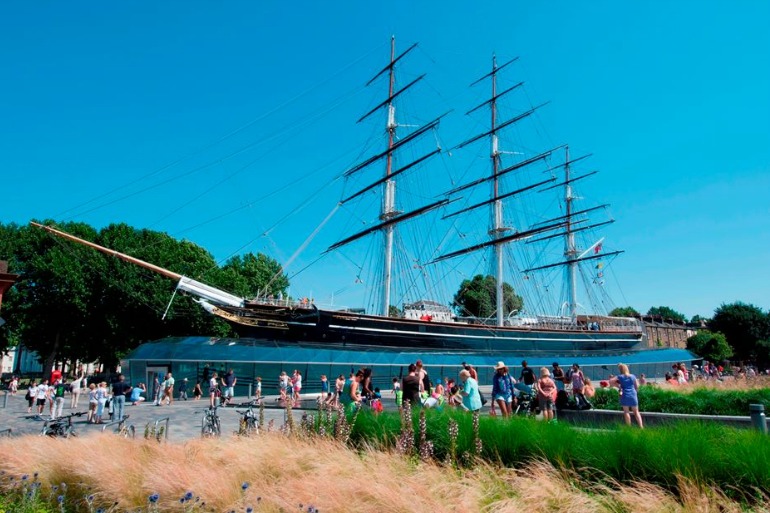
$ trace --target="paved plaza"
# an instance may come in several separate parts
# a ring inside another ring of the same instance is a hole
[[[126,424],[135,426],[137,438],[143,436],[147,425],[154,426],[156,421],[160,421],[158,425],[165,425],[165,419],[169,418],[168,441],[180,441],[201,436],[201,426],[203,415],[209,404],[208,398],[197,401],[192,400],[182,401],[175,400],[171,406],[155,406],[151,403],[142,402],[135,406],[127,403],[124,414],[130,415]],[[0,392],[0,431],[11,429],[10,436],[39,435],[44,425],[45,420],[49,419],[47,404],[42,418],[27,413],[27,402],[24,398],[24,391],[14,396],[8,395],[6,408],[4,392]],[[240,417],[236,410],[244,410],[245,408],[227,406],[219,408],[222,435],[226,436],[237,432]],[[272,420],[276,429],[285,424],[286,410],[279,407],[275,396],[264,397],[265,404],[264,415],[266,425]],[[87,424],[85,415],[71,419],[77,436],[85,436],[103,431],[110,418],[105,414],[103,425]],[[299,422],[304,412],[315,413],[317,394],[305,396],[301,407],[293,410],[294,419]],[[67,395],[63,415],[75,412],[86,412],[88,404],[82,397],[78,408],[70,409],[70,397]],[[105,432],[115,432],[117,425],[106,426]],[[235,397],[235,404],[247,401],[247,397]],[[257,415],[259,410],[255,408]]]

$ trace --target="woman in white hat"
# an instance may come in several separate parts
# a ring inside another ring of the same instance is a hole
[[[507,366],[500,360],[495,367],[495,373],[493,377],[493,383],[492,394],[493,400],[499,408],[503,417],[511,416],[512,410],[513,392],[515,381],[509,374]]]

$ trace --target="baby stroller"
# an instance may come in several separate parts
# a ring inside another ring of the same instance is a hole
[[[518,382],[514,387],[517,399],[517,406],[513,413],[515,415],[535,415],[537,410],[537,401],[532,387]]]

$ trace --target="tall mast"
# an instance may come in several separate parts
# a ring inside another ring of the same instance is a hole
[[[492,228],[490,235],[497,240],[506,229],[503,225],[503,204],[499,197],[499,173],[500,164],[498,144],[498,138],[496,130],[496,119],[497,115],[496,106],[497,91],[496,86],[496,75],[497,69],[496,58],[493,54],[492,62],[491,85],[491,101],[490,105],[491,117],[490,156],[492,164],[493,188],[492,192],[494,201],[492,205]],[[496,324],[501,327],[504,322],[503,270],[503,244],[497,242],[494,246],[496,274]]]
[[[565,199],[566,211],[565,242],[565,258],[568,263],[567,271],[568,275],[569,300],[568,307],[569,314],[573,320],[577,317],[577,291],[576,278],[578,261],[577,260],[577,251],[575,243],[574,233],[572,229],[572,205],[573,197],[570,176],[570,168],[569,147],[565,147]]]
[[[395,81],[395,36],[391,37],[391,50],[389,71],[388,116],[387,120],[388,148],[386,159],[385,183],[383,185],[383,203],[380,218],[383,222],[390,220],[395,214],[395,181],[390,178],[392,172],[393,156],[393,147],[397,125],[395,115],[395,108],[393,100]],[[389,312],[391,288],[394,224],[389,224],[383,229],[384,237],[382,309],[381,315],[387,316]]]

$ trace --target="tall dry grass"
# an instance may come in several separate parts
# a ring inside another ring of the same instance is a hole
[[[625,485],[610,480],[590,481],[579,472],[556,468],[540,460],[520,469],[507,469],[480,462],[471,469],[461,470],[420,462],[377,450],[353,450],[329,440],[288,438],[277,434],[248,439],[193,440],[182,444],[159,444],[152,442],[127,440],[108,435],[62,440],[34,437],[10,439],[0,442],[0,469],[17,476],[37,472],[45,488],[52,484],[67,483],[67,508],[80,511],[90,511],[84,498],[91,493],[95,496],[94,507],[106,507],[107,511],[147,510],[149,494],[160,494],[159,511],[245,511],[249,506],[258,512],[298,511],[311,505],[323,512],[362,511],[381,512],[452,512],[461,511],[546,513],[557,510],[561,513],[623,512],[738,512],[747,510],[718,491],[704,489],[683,480],[680,498],[655,485],[641,482]],[[179,499],[188,491],[201,498],[195,507],[185,510]],[[755,505],[754,511],[770,511],[765,505]],[[245,492],[241,483],[250,483]]]

